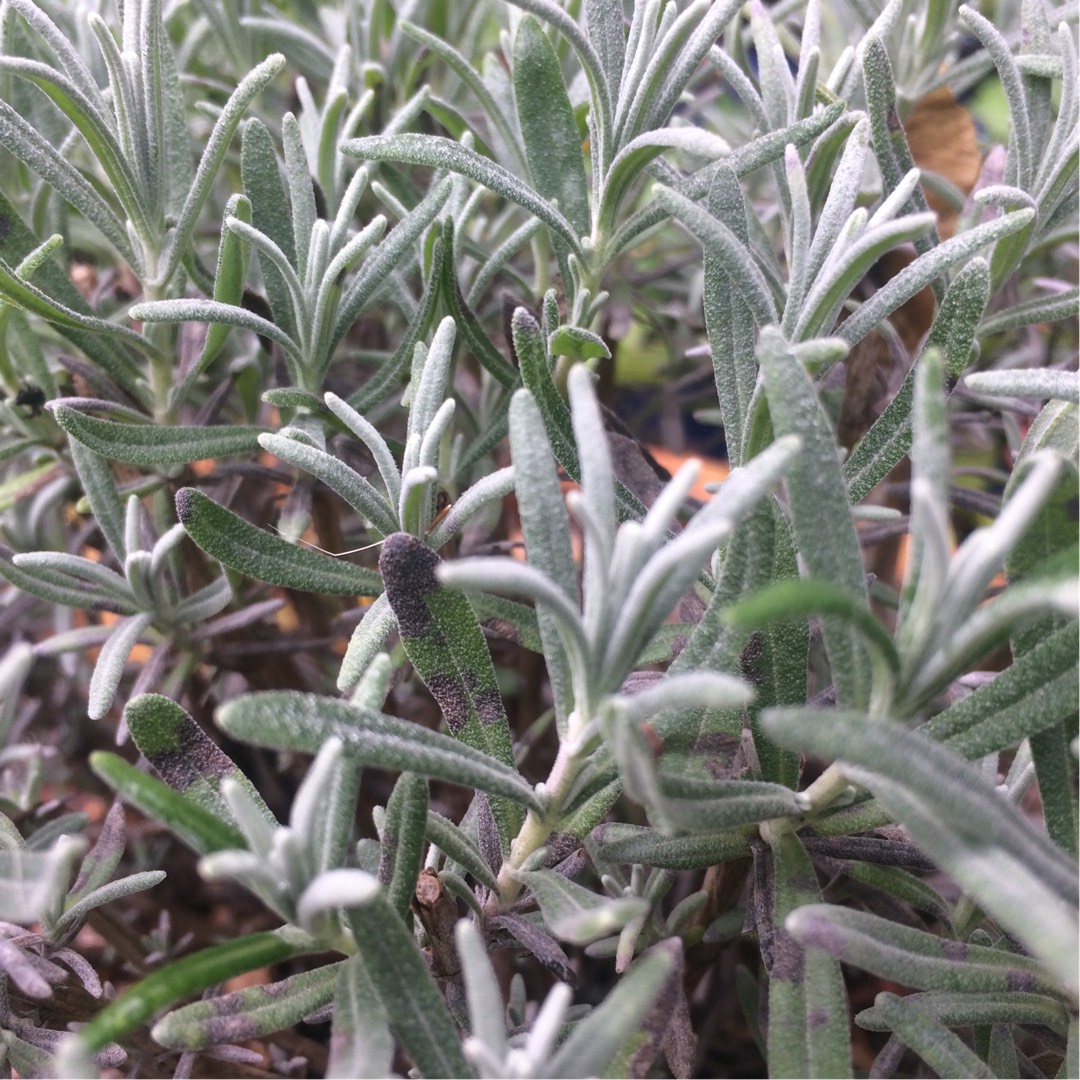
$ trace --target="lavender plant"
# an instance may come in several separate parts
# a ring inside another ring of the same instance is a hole
[[[42,0],[0,6],[0,524],[4,654],[0,664],[0,1054],[19,1075],[189,1075],[201,1057],[274,1075],[621,1076],[1078,1075],[1077,506],[1078,497],[1076,12],[1037,0],[989,6],[697,0],[322,3],[165,5],[138,0],[88,13]],[[648,327],[708,358],[706,415],[722,428],[729,472],[701,495],[695,458],[668,474],[624,422],[611,384]],[[999,89],[1008,145],[986,145],[973,190],[920,166],[904,123],[927,94],[965,94]],[[192,882],[175,889],[173,865],[192,867],[200,889],[258,913],[169,944]],[[717,1002],[741,1024],[739,1063],[722,1063],[711,1017]],[[877,365],[875,406],[853,437],[845,426],[867,364]],[[868,556],[902,539],[907,555],[895,581],[871,572]],[[99,825],[74,807],[115,797]]]

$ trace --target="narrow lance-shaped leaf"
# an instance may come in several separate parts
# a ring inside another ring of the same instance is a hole
[[[386,593],[398,623],[401,638],[412,663],[437,700],[452,734],[477,750],[484,751],[510,768],[514,765],[508,720],[486,643],[476,617],[464,596],[441,584],[435,575],[440,559],[421,540],[402,532],[388,537],[381,550],[380,566]],[[522,824],[520,813],[500,800],[493,806],[505,849]]]
[[[230,778],[245,788],[253,804],[261,809],[267,822],[277,826],[275,818],[245,774],[203,731],[190,715],[172,700],[157,694],[140,694],[130,700],[125,707],[125,719],[135,744],[169,786],[197,805],[225,821],[236,824],[220,789],[222,780]]]
[[[216,851],[246,848],[244,836],[230,823],[113,754],[98,751],[90,756],[90,767],[105,783],[126,801],[154,820],[160,821],[197,854],[204,855]]]
[[[249,987],[203,1000],[170,1012],[154,1025],[151,1036],[162,1046],[178,1050],[201,1050],[221,1044],[236,1043],[265,1036],[292,1027],[333,999],[344,962],[324,964],[312,971],[298,973],[277,982]]]
[[[905,926],[869,913],[827,904],[801,906],[786,919],[785,928],[798,941],[879,976],[915,989],[1003,995],[1012,991],[1055,993],[1056,989],[1032,958],[995,948],[959,942]]]
[[[261,580],[291,588],[349,596],[376,595],[382,590],[381,580],[375,572],[290,543],[275,535],[250,524],[195,489],[183,488],[177,494],[177,515],[189,534],[198,546],[230,568]]]
[[[357,946],[370,982],[398,1038],[422,1075],[433,1077],[446,1076],[469,1077],[472,1073],[461,1051],[457,1031],[435,982],[412,936],[373,877],[360,871],[337,871],[351,876],[347,882],[343,880],[340,900],[345,907]]]
[[[79,1032],[79,1041],[91,1052],[96,1052],[109,1043],[118,1040],[149,1021],[156,1012],[178,1000],[194,995],[237,975],[281,962],[306,950],[304,946],[292,943],[275,933],[266,932],[246,936],[209,948],[174,961],[148,976],[123,993]]]
[[[360,1078],[382,1078],[391,1072],[395,1046],[387,1013],[375,990],[361,955],[357,954],[348,959],[340,968],[340,975],[334,998],[333,1026],[330,1039],[330,1055],[326,1075],[333,1080],[356,1080]]]
[[[890,993],[879,993],[875,999],[875,1009],[902,1041],[930,1066],[939,1077],[994,1078],[997,1074],[953,1032],[940,1021],[925,1012],[908,998],[902,998]]]
[[[387,804],[381,839],[382,859],[385,863],[386,870],[380,865],[380,879],[387,887],[388,900],[400,918],[405,919],[415,892],[418,875],[421,869],[427,817],[428,792],[426,779],[419,774],[406,772],[400,776]]]
[[[726,260],[720,258],[711,244],[704,248],[704,312],[711,350],[714,375],[731,466],[736,467],[743,462],[744,427],[750,415],[750,404],[757,378],[757,363],[753,348],[755,324],[752,310],[728,272]],[[708,210],[718,220],[724,223],[739,242],[748,247],[749,241],[744,200],[738,179],[730,168],[721,167],[716,173],[708,194]]]
[[[836,453],[833,431],[817,397],[814,386],[778,331],[767,327],[762,332],[758,352],[774,427],[779,434],[794,433],[803,439],[803,453],[796,457],[787,475],[796,541],[808,575],[821,578],[846,591],[864,607],[867,601],[861,554]],[[839,702],[845,705],[866,705],[870,694],[870,666],[857,631],[848,621],[828,616],[822,619],[822,630]]]
[[[388,136],[372,136],[345,141],[341,148],[343,153],[368,160],[390,160],[448,170],[468,177],[522,207],[542,221],[581,259],[583,254],[574,226],[556,209],[536,192],[503,167],[454,141],[438,136],[411,134],[400,134]]]
[[[55,402],[52,411],[59,425],[73,437],[103,457],[142,467],[155,467],[252,452],[257,445],[257,436],[265,429],[240,425],[173,427],[154,424],[139,425],[119,423],[89,416],[73,408]]]
[[[793,832],[782,832],[769,837],[770,850],[755,848],[754,899],[763,960],[769,975],[769,1009],[768,1054],[772,1076],[841,1077],[851,1075],[851,1054],[848,1030],[846,991],[838,963],[831,957],[815,950],[807,950],[785,930],[785,919],[802,905],[821,901],[815,870],[800,842]]]
[[[358,760],[382,767],[415,772],[504,797],[532,810],[541,810],[531,787],[513,768],[455,739],[404,720],[330,698],[292,692],[269,692],[248,695],[231,701],[217,710],[217,723],[231,735],[255,744],[315,754],[330,736],[339,737]]]
[[[585,170],[581,150],[581,141],[558,59],[548,39],[535,19],[527,16],[520,21],[514,41],[513,74],[516,106],[530,173],[536,191],[548,200],[556,201],[561,211],[581,237],[588,236],[591,227]]]

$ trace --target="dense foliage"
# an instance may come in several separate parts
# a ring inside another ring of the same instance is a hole
[[[0,1051],[9,1075],[140,1075],[515,1076],[1078,1076],[1077,695],[1077,10],[1036,0],[990,2],[682,0],[317,1],[5,1],[0,7],[0,941]],[[699,460],[685,453],[691,414],[725,463],[722,483],[701,488]]]

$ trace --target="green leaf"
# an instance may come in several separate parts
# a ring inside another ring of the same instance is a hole
[[[949,1027],[981,1026],[1004,1023],[1043,1026],[1063,1036],[1068,1034],[1069,1020],[1068,1011],[1062,1002],[1042,995],[1020,992],[1000,993],[959,993],[943,991],[929,991],[910,994],[904,999]],[[856,1014],[855,1021],[861,1028],[873,1031],[887,1031],[892,1029],[887,1019],[875,1006]]]
[[[333,1027],[326,1076],[332,1080],[356,1080],[360,1078],[383,1078],[391,1073],[395,1048],[387,1013],[375,989],[361,955],[353,955],[341,966],[338,984],[334,998]]]
[[[255,527],[193,488],[182,488],[177,494],[177,515],[191,537],[199,547],[231,569],[271,583],[301,590],[351,596],[365,595],[372,596],[382,591],[381,580],[375,572],[290,543],[280,537]]]
[[[372,136],[345,141],[340,148],[344,154],[368,160],[394,161],[446,170],[463,175],[485,186],[497,194],[519,205],[545,223],[555,235],[565,242],[572,253],[583,259],[584,255],[574,226],[544,198],[503,167],[454,141],[440,136],[403,133],[394,135]]]
[[[915,1001],[889,993],[879,993],[875,999],[875,1010],[902,1041],[930,1066],[937,1076],[945,1078],[994,1078],[996,1073],[955,1034],[933,1016],[923,1011]]]
[[[330,736],[337,736],[358,759],[370,765],[417,773],[505,797],[536,812],[541,810],[531,787],[514,769],[452,738],[416,724],[338,700],[293,692],[269,692],[246,695],[219,708],[216,718],[219,725],[231,735],[257,745],[315,753]]]
[[[291,943],[277,933],[265,932],[241,937],[171,962],[122,993],[79,1032],[79,1040],[89,1052],[94,1053],[147,1023],[160,1010],[183,998],[192,996],[240,974],[279,963],[307,950],[304,946]]]
[[[769,976],[768,1058],[771,1075],[798,1077],[851,1077],[851,1048],[848,1030],[847,997],[839,964],[830,956],[817,950],[807,950],[785,930],[785,920],[802,905],[821,902],[817,875],[798,837],[791,831],[772,836],[765,832],[771,851],[755,853],[755,890],[763,886],[763,894],[754,898],[762,906],[758,926],[763,960]],[[763,860],[769,860],[763,868],[757,865]]]
[[[127,352],[112,336],[85,329],[55,324],[62,335],[76,345],[136,401],[148,403],[148,388],[140,380],[140,371]],[[39,247],[39,240],[24,224],[4,194],[0,191],[0,257],[11,266],[18,266],[29,253]],[[39,288],[69,309],[83,315],[91,314],[90,308],[74,286],[63,267],[50,259],[36,269],[34,277]],[[8,106],[0,101],[0,141],[3,141],[3,122]]]
[[[866,607],[867,598],[862,557],[836,452],[834,434],[809,377],[779,332],[766,326],[759,341],[758,354],[773,423],[778,434],[797,434],[803,441],[803,452],[792,462],[787,479],[795,538],[806,576],[823,579],[851,595],[853,602]],[[840,705],[862,706],[869,702],[871,686],[870,670],[861,636],[850,622],[829,616],[822,619],[822,632]]]
[[[227,802],[220,793],[221,782],[229,777],[245,789],[253,805],[260,808],[267,822],[276,827],[277,821],[245,774],[203,731],[190,715],[172,700],[161,695],[144,693],[133,697],[125,706],[124,717],[135,744],[169,787],[223,821],[236,824]]]
[[[382,856],[390,862],[387,876],[380,865],[380,876],[387,885],[387,895],[391,905],[402,920],[407,917],[416,889],[417,880],[421,869],[428,810],[428,791],[426,777],[415,773],[405,772],[398,778],[386,807],[386,813],[381,835]]]
[[[646,866],[676,870],[700,869],[746,857],[750,854],[750,839],[747,831],[734,829],[723,832],[705,833],[689,836],[672,837],[657,829],[615,822],[600,825],[593,835],[598,842],[601,855],[608,862],[622,864],[640,863]]]
[[[245,849],[247,845],[241,833],[230,823],[111,753],[95,752],[90,757],[91,768],[111,788],[149,817],[162,823],[192,850],[201,855],[229,849]]]
[[[257,438],[264,428],[229,425],[218,427],[170,427],[153,424],[140,425],[120,423],[88,416],[76,409],[55,402],[52,411],[59,425],[73,437],[103,457],[142,467],[155,467],[239,454],[251,454],[258,445]]]
[[[514,763],[509,723],[484,635],[466,597],[439,583],[436,572],[441,560],[423,541],[400,531],[387,538],[380,552],[380,567],[387,596],[397,620],[401,640],[414,667],[437,700],[452,736],[512,768]],[[492,806],[505,850],[522,825],[521,812],[499,800]]]
[[[580,361],[596,358],[610,358],[611,354],[607,346],[599,335],[591,331],[575,326],[564,325],[559,327],[549,335],[547,345],[549,355],[557,357],[564,356]]]
[[[367,975],[398,1038],[422,1075],[432,1077],[468,1077],[474,1075],[462,1053],[456,1029],[437,986],[410,932],[395,911],[382,889],[373,888],[358,905],[349,907],[348,917]]]
[[[681,967],[682,951],[679,939],[669,939],[656,946],[634,963],[603,1002],[592,1010],[586,1018],[575,1026],[574,1031],[545,1066],[545,1071],[559,1077],[590,1077],[605,1074],[615,1057],[628,1049],[635,1049],[644,1037],[641,1027],[645,1017],[661,993],[673,971]],[[617,1075],[626,1074],[621,1069]]]
[[[286,57],[276,53],[263,60],[246,74],[223,107],[207,140],[193,180],[178,216],[164,265],[158,267],[157,284],[163,284],[171,279],[181,258],[186,252],[201,208],[208,195],[236,130],[249,104],[286,66]]]
[[[277,982],[253,986],[199,1001],[169,1013],[155,1024],[151,1032],[153,1039],[163,1046],[177,1050],[203,1050],[217,1045],[242,1042],[284,1030],[300,1022],[332,999],[345,962],[326,964],[313,970],[296,974]]]
[[[932,718],[920,730],[962,756],[972,760],[1016,745],[1023,739],[1038,733],[1075,715],[1080,704],[1077,680],[1077,656],[1080,646],[1077,623],[1070,621],[1050,634],[988,683]]]
[[[581,238],[590,234],[591,222],[587,184],[580,137],[558,59],[547,37],[536,20],[527,16],[520,21],[514,41],[512,68],[515,101],[531,179],[537,192],[550,201],[554,201]]]
[[[909,453],[911,445],[911,415],[916,375],[927,350],[936,347],[942,349],[948,386],[952,386],[968,364],[990,291],[989,266],[983,258],[974,258],[959,271],[945,295],[924,347],[899,389],[884,411],[874,422],[844,463],[843,470],[852,504],[859,502]]]
[[[840,761],[844,776],[865,787],[902,822],[922,849],[951,875],[999,923],[1017,936],[1065,987],[1074,987],[1077,977],[1069,949],[1076,949],[1078,890],[1075,863],[998,792],[979,769],[924,735],[880,718],[871,723],[857,713],[835,712],[815,722],[812,710],[776,711],[762,718],[765,727],[780,743]]]
[[[825,951],[838,960],[914,989],[1002,995],[1015,991],[1055,994],[1056,990],[1035,960],[1009,951],[947,939],[869,913],[827,904],[816,904],[799,907],[785,921],[785,929],[801,944]]]
[[[517,878],[535,893],[546,926],[558,937],[578,945],[584,945],[616,933],[633,920],[646,914],[649,907],[647,900],[636,896],[625,896],[613,899],[596,893],[551,870],[518,871]]]
[[[430,843],[437,847],[448,857],[459,864],[479,882],[494,892],[498,891],[497,879],[487,865],[479,848],[470,836],[457,826],[435,811],[428,809],[426,817],[426,836]]]
[[[757,363],[754,353],[754,314],[728,270],[728,261],[720,257],[712,244],[703,247],[705,280],[703,295],[705,320],[710,344],[714,375],[731,466],[736,467],[743,463],[745,434],[744,427],[750,416],[750,406],[757,380]],[[723,166],[717,170],[708,194],[708,211],[714,218],[723,223],[742,246],[749,247],[745,201],[737,177],[729,167]]]

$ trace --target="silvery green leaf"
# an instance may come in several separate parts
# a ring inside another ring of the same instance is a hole
[[[536,191],[543,197],[557,204],[580,238],[588,235],[592,229],[585,170],[579,134],[558,58],[547,37],[535,19],[527,16],[520,20],[515,35],[512,68],[517,113],[531,179]]]
[[[883,319],[923,288],[937,279],[948,267],[969,259],[981,249],[1023,229],[1033,220],[1033,211],[1021,209],[958,234],[922,255],[893,278],[869,300],[863,303],[856,312],[837,328],[837,334],[852,346],[859,341]]]
[[[402,771],[408,770],[505,797],[531,809],[539,809],[532,788],[514,769],[450,737],[409,722],[337,700],[292,692],[270,692],[247,695],[227,703],[218,710],[217,723],[232,735],[257,744],[315,754],[329,736],[341,737],[349,753],[361,762]]]
[[[56,892],[58,879],[62,879],[61,887],[66,891],[73,860],[82,848],[81,842],[71,837],[62,837],[47,851],[39,852],[10,847],[0,853],[0,915],[5,921],[17,923],[33,923],[39,921],[46,912],[50,898]],[[43,994],[35,996],[50,996],[46,985]],[[70,850],[72,844],[78,845]]]
[[[555,28],[573,49],[588,81],[598,137],[595,150],[601,163],[606,163],[612,155],[614,148],[611,92],[606,80],[602,62],[592,44],[576,23],[564,9],[552,0],[510,0],[513,4],[537,16]]]
[[[875,1012],[897,1036],[941,1077],[993,1078],[998,1074],[940,1020],[925,1011],[908,997],[902,998],[894,994],[882,992],[875,997]]]
[[[377,595],[381,590],[381,581],[375,572],[290,543],[280,537],[253,526],[195,489],[183,487],[177,494],[177,515],[188,533],[199,547],[231,568],[269,582],[309,591],[327,592],[336,595]]]
[[[851,1077],[851,1048],[845,986],[838,961],[824,952],[808,949],[785,931],[785,920],[802,905],[820,903],[821,896],[814,868],[798,837],[790,831],[773,835],[763,828],[770,850],[754,849],[754,884],[759,940],[764,964],[769,977],[769,1021],[767,1050],[771,1068],[778,1075],[817,1077]]]
[[[150,626],[153,620],[153,613],[141,613],[119,621],[115,626],[112,633],[103,646],[96,662],[89,687],[87,712],[91,719],[100,719],[105,716],[112,704],[130,652],[141,636]]]
[[[268,824],[277,827],[276,819],[243,771],[207,736],[191,716],[171,699],[158,694],[139,694],[125,705],[124,717],[135,744],[169,787],[203,809],[227,822],[233,822],[232,814],[220,791],[222,782],[228,778],[245,788],[252,803],[257,806]]]
[[[156,870],[131,874],[100,886],[87,893],[65,910],[61,916],[53,922],[49,932],[57,939],[62,939],[68,934],[73,934],[76,927],[80,926],[90,911],[120,898],[152,888],[165,879],[166,875],[164,871]]]
[[[126,463],[146,467],[183,463],[251,452],[262,428],[239,425],[225,425],[218,427],[172,427],[153,424],[124,424],[88,416],[77,410],[61,404],[54,404],[52,411],[58,423],[73,437],[101,456]]]
[[[224,106],[214,126],[198,164],[192,184],[178,216],[164,266],[158,266],[157,280],[159,284],[170,280],[187,248],[197,218],[227,151],[233,135],[251,101],[284,69],[287,60],[280,54],[272,54],[252,69],[241,81]]]
[[[364,877],[371,885],[364,896],[358,895],[349,905],[348,916],[358,950],[372,985],[398,1038],[422,1075],[468,1077],[471,1071],[461,1051],[456,1029],[436,984],[411,934],[373,878],[361,871],[336,871]]]
[[[176,1050],[203,1050],[213,1046],[259,1038],[291,1027],[332,999],[346,962],[340,961],[293,975],[277,982],[253,986],[208,998],[169,1012],[152,1027],[152,1036],[158,1044]]]
[[[472,1035],[500,1059],[505,1054],[507,1047],[503,1000],[495,974],[488,956],[488,951],[475,925],[467,920],[460,920],[455,927],[455,940],[461,963],[467,996]]]
[[[885,253],[923,235],[933,227],[936,217],[928,211],[862,228],[845,243],[843,236],[825,261],[816,282],[807,295],[795,326],[794,338],[803,340],[831,332],[843,304],[855,286]],[[838,333],[852,344],[855,339],[838,329]]]
[[[354,955],[342,964],[334,998],[334,1018],[330,1044],[330,1054],[326,1076],[339,1080],[355,1080],[359,1078],[381,1078],[391,1074],[395,1042],[390,1031],[387,1013],[375,990],[361,955]]]
[[[491,503],[501,499],[515,489],[516,472],[512,465],[490,473],[480,479],[464,492],[450,508],[449,512],[428,531],[427,543],[434,550],[438,550],[463,529],[470,519]]]
[[[358,473],[339,459],[318,448],[281,434],[263,433],[258,436],[258,444],[282,460],[313,475],[335,491],[384,537],[398,529],[397,514],[383,495]]]
[[[623,23],[623,9],[620,0],[586,0],[584,7],[587,35],[599,54],[609,91],[613,98],[618,95],[625,57],[626,45]]]
[[[657,829],[614,822],[600,825],[593,833],[604,859],[613,863],[625,864],[640,863],[647,866],[677,870],[697,869],[747,857],[749,853],[749,838],[745,827],[726,831],[673,837]]]
[[[695,0],[680,12],[672,4],[665,4],[650,42],[640,41],[635,49],[633,70],[623,86],[619,97],[615,126],[616,144],[622,147],[640,133],[643,128],[661,128],[669,117],[652,114],[652,124],[648,122],[664,81],[680,58],[679,53],[708,10],[707,0]],[[652,30],[647,21],[643,29]]]
[[[129,312],[131,318],[145,322],[178,323],[190,321],[197,321],[238,327],[268,338],[280,345],[294,365],[299,365],[302,359],[299,347],[292,337],[275,323],[254,314],[244,308],[207,299],[177,299],[145,302],[133,306]]]
[[[360,768],[348,758],[340,740],[329,739],[320,750],[297,791],[290,814],[290,825],[296,834],[312,879],[327,870],[343,865],[350,846],[361,773]]]
[[[644,1017],[662,991],[672,972],[681,962],[681,942],[676,937],[660,943],[635,962],[604,1001],[590,1012],[587,1017],[576,1025],[572,1034],[559,1048],[546,1065],[545,1071],[559,1077],[588,1077],[603,1073],[621,1051],[628,1049],[627,1044],[636,1049],[641,1036],[639,1029]]]
[[[656,712],[667,709],[680,710],[699,708],[731,708],[747,705],[753,699],[753,690],[749,685],[732,676],[706,671],[670,674],[653,686],[629,697],[621,699],[627,720],[632,723],[641,723],[650,719]]]
[[[988,683],[935,716],[921,728],[924,732],[966,758],[977,759],[994,752],[1014,746],[1024,739],[1075,714],[1078,706],[1076,658],[1080,645],[1076,623],[1068,623],[1046,637]]]
[[[429,809],[426,818],[426,835],[429,842],[437,847],[446,855],[458,863],[478,881],[494,892],[498,890],[497,881],[474,841],[465,831],[434,811]]]
[[[260,267],[270,266],[277,272],[286,288],[291,308],[289,325],[296,326],[296,336],[302,345],[310,342],[309,308],[303,284],[286,254],[273,239],[240,217],[226,215],[223,222],[225,230],[239,238],[260,255]]]
[[[579,258],[583,256],[574,228],[566,218],[539,194],[502,166],[447,138],[429,135],[401,134],[390,136],[373,136],[345,141],[341,150],[348,155],[369,160],[389,160],[447,170],[466,176],[522,207],[546,224]]]
[[[233,597],[232,587],[227,577],[223,574],[208,585],[180,601],[173,609],[173,616],[177,622],[203,623],[219,613],[230,603]]]
[[[1062,400],[1080,404],[1080,376],[1075,372],[1039,368],[1035,369],[988,371],[973,373],[965,378],[965,384],[976,393],[984,396],[1021,397]]]
[[[616,898],[604,897],[550,870],[519,871],[518,879],[534,892],[543,914],[545,925],[559,938],[580,945],[587,944],[617,932],[631,920],[648,912],[648,903],[644,898],[632,896]]]
[[[332,330],[329,335],[321,369],[314,374],[323,376],[332,356],[332,350],[344,337],[361,313],[386,282],[418,239],[436,218],[449,198],[453,185],[449,177],[433,185],[425,196],[390,232],[366,258],[340,300]],[[398,135],[375,138],[398,138]],[[343,153],[350,143],[342,145]],[[443,140],[456,147],[450,140]],[[421,136],[427,139],[435,136]]]
[[[807,576],[820,578],[850,593],[863,606],[867,604],[864,569],[844,482],[836,456],[833,432],[810,380],[778,331],[768,326],[762,332],[757,351],[774,427],[779,434],[797,434],[803,441],[803,452],[789,465],[787,480],[795,536]],[[822,619],[823,635],[840,703],[865,705],[870,695],[870,669],[860,637],[850,624],[827,617]]]
[[[947,939],[868,913],[829,904],[812,904],[797,909],[785,920],[785,928],[802,944],[823,950],[844,962],[914,989],[974,993],[994,993],[1001,995],[1014,990],[1054,994],[1057,989],[1048,982],[1039,964],[1029,957],[1004,950]]]
[[[401,32],[444,60],[469,88],[482,106],[485,116],[494,127],[492,142],[497,150],[505,150],[507,156],[502,159],[512,158],[519,168],[524,166],[524,159],[517,135],[509,121],[507,112],[498,104],[480,75],[463,55],[440,37],[405,19],[398,24]]]
[[[46,580],[62,581],[67,578],[69,584],[77,587],[85,584],[120,603],[131,603],[132,591],[127,582],[121,575],[93,560],[61,552],[43,551],[17,554],[13,558],[14,564],[22,570],[39,573]]]
[[[894,397],[844,463],[843,469],[852,503],[860,501],[883,479],[908,451],[911,445],[911,413],[916,379],[923,357],[930,348],[942,349],[948,385],[952,385],[968,364],[990,293],[989,266],[983,258],[975,257],[957,273],[943,299],[923,349]]]
[[[1020,991],[1003,994],[968,992],[929,991],[910,994],[905,998],[922,1011],[951,1027],[1009,1023],[1032,1024],[1043,1026],[1063,1036],[1067,1035],[1069,1024],[1068,1013],[1063,1003],[1051,997]],[[862,1011],[855,1016],[856,1023],[865,1030],[878,1031],[890,1030],[888,1019],[875,1006]]]
[[[352,633],[337,679],[337,689],[344,691],[352,689],[362,677],[374,659],[382,650],[387,639],[398,623],[384,593],[373,601]]]
[[[88,180],[42,135],[24,118],[6,102],[0,100],[0,143],[52,187],[72,206],[94,224],[123,257],[133,264],[138,265],[129,237],[114,211]]]
[[[386,889],[387,900],[403,921],[408,916],[422,865],[428,809],[428,789],[426,777],[415,773],[403,772],[396,782],[387,804],[385,817],[381,829],[382,854],[379,876]]]
[[[390,505],[396,506],[400,496],[400,475],[397,465],[389,448],[377,429],[346,402],[331,392],[327,392],[324,399],[327,406],[334,415],[361,440],[372,454],[385,487]]]
[[[872,724],[857,714],[835,713],[822,725],[808,724],[805,710],[775,711],[763,718],[764,725],[781,742],[841,760],[845,775],[868,788],[905,824],[915,840],[969,892],[980,905],[1023,941],[1064,986],[1075,986],[1075,970],[1061,958],[1075,945],[1078,895],[1074,862],[1014,808],[974,766],[961,761],[954,753],[921,735],[880,719]]]
[[[295,243],[292,231],[292,218],[280,172],[274,141],[265,125],[257,117],[251,117],[244,127],[241,150],[241,174],[245,192],[252,206],[252,224],[276,243],[285,253],[291,263],[295,265]],[[296,332],[287,288],[274,264],[260,265],[267,296],[276,324],[290,336]]]
[[[765,782],[744,780],[732,781],[706,781],[693,776],[670,774],[659,776],[660,794],[656,807],[658,817],[667,829],[685,832],[715,832],[776,818],[789,818],[801,816],[803,809],[794,792],[782,785]]]
[[[1054,322],[1076,316],[1080,303],[1080,288],[1073,287],[1040,295],[988,316],[984,319],[979,328],[980,338],[988,337],[993,334],[1013,330],[1020,327],[1045,322]]]
[[[666,211],[677,218],[709,251],[711,256],[723,262],[726,272],[760,327],[778,322],[778,315],[769,285],[750,252],[725,223],[714,217],[678,191],[658,184],[655,190],[656,198]]]
[[[898,706],[901,715],[910,715],[993,648],[1024,628],[1025,624],[1040,616],[1056,614],[1072,619],[1078,618],[1077,595],[1078,578],[1073,577],[1060,578],[1013,585],[997,598],[975,610],[925,663],[913,681],[905,698]]]
[[[439,578],[445,585],[474,592],[489,592],[532,599],[551,615],[553,626],[557,631],[575,687],[574,696],[583,700],[590,682],[593,663],[590,646],[577,607],[548,576],[531,565],[500,558],[469,558],[442,565],[439,569]],[[545,652],[550,648],[545,642]]]

